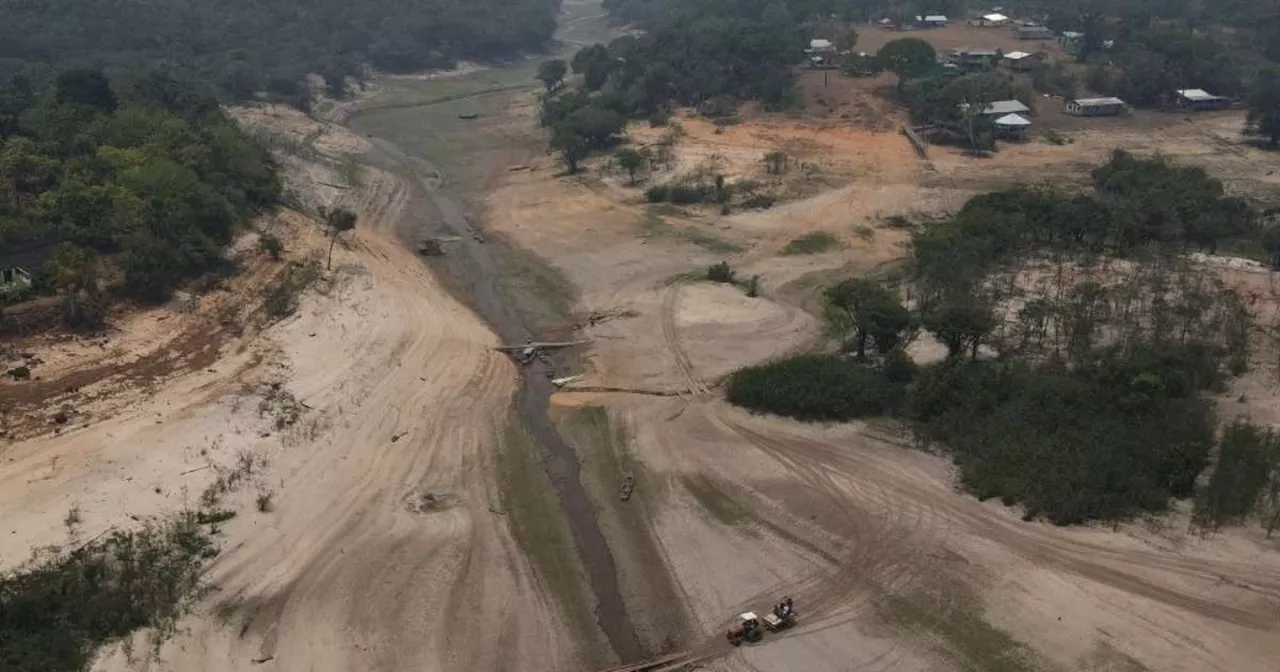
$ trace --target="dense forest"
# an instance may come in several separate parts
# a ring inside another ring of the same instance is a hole
[[[1259,513],[1274,528],[1280,503],[1280,443],[1270,434],[1240,423],[1217,435],[1215,409],[1204,397],[1247,368],[1252,317],[1248,297],[1189,262],[1186,252],[1228,245],[1275,252],[1275,234],[1245,202],[1224,194],[1222,184],[1200,170],[1118,152],[1093,171],[1089,193],[1021,188],[974,197],[952,218],[923,227],[914,235],[910,275],[899,289],[867,278],[848,279],[827,289],[828,314],[844,336],[846,357],[800,357],[744,369],[728,379],[728,400],[751,409],[804,419],[837,420],[890,413],[910,422],[921,444],[942,446],[954,456],[964,484],[980,498],[997,497],[1058,523],[1125,518],[1144,511],[1162,511],[1172,498],[1196,497],[1197,519],[1205,526],[1240,521]],[[917,369],[903,356],[903,347],[927,332],[947,353],[943,361]],[[1198,493],[1196,482],[1217,442],[1220,468]]]
[[[58,243],[56,252],[46,268],[33,268],[39,290],[59,289],[68,297],[70,321],[90,325],[99,318],[99,288],[116,284],[133,296],[148,300],[163,299],[180,280],[223,263],[222,248],[230,239],[235,224],[275,202],[281,189],[267,153],[245,137],[201,88],[154,71],[117,86],[97,70],[67,70],[44,90],[36,90],[21,76],[0,89],[0,249],[11,250],[34,244]]]
[[[0,80],[21,73],[38,82],[51,80],[52,73],[69,68],[100,68],[112,75],[162,63],[181,74],[211,83],[232,98],[245,99],[266,88],[282,98],[297,99],[302,74],[319,73],[332,83],[348,76],[362,77],[366,63],[380,70],[396,72],[452,66],[458,59],[496,59],[543,47],[554,33],[558,0],[366,0],[358,3],[333,0],[294,0],[201,2],[196,0],[51,0],[40,2],[5,2],[0,23]]]

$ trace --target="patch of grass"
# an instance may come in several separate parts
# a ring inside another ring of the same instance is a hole
[[[748,509],[724,493],[709,480],[703,477],[685,476],[681,481],[687,491],[691,494],[701,507],[723,525],[734,526],[750,521],[752,517]]]
[[[533,76],[533,68],[526,70],[502,68],[463,76],[429,80],[402,78],[382,78],[376,81],[382,90],[379,98],[364,108],[370,110],[420,106],[438,104],[483,94],[530,89],[539,86]]]
[[[1009,635],[986,622],[971,599],[956,596],[957,591],[942,591],[946,598],[922,594],[909,596],[890,595],[878,602],[878,608],[885,621],[931,636],[943,654],[960,664],[961,669],[977,672],[1031,672],[1040,668],[1035,662],[1033,652]]]
[[[609,662],[608,646],[596,622],[586,586],[586,580],[567,521],[563,517],[558,498],[544,470],[536,443],[519,421],[517,414],[513,413],[499,458],[502,507],[507,514],[511,532],[538,576],[558,603],[573,633],[582,663],[598,669]]]
[[[794,255],[815,254],[830,251],[838,246],[838,240],[830,233],[823,231],[816,231],[799,237],[792,240],[782,249],[781,254],[786,255]]]
[[[663,213],[670,213],[673,206],[663,204],[650,206],[646,211],[642,224],[643,229],[646,236],[670,236],[705,249],[710,252],[721,254],[729,254],[741,252],[743,248],[737,244],[691,226],[682,226],[672,225],[664,218]],[[678,210],[673,214],[679,214]]]
[[[530,315],[535,323],[545,326],[556,326],[573,323],[577,292],[574,286],[562,272],[532,251],[516,246],[504,246],[502,250],[504,275],[502,280],[515,295],[536,299],[542,310]],[[530,310],[527,305],[521,310]]]
[[[692,227],[682,227],[676,230],[678,237],[692,244],[711,252],[724,254],[741,252],[743,247],[715,235]]]

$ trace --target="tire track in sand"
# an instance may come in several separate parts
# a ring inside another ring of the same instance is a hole
[[[681,279],[672,282],[664,292],[661,307],[661,320],[664,338],[678,368],[688,387],[688,392],[696,397],[706,396],[709,392],[709,388],[695,374],[693,364],[681,345],[678,328],[675,319],[675,314],[681,287],[685,280]]]

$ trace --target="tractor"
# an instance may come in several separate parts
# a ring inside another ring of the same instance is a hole
[[[758,617],[754,612],[747,612],[740,615],[737,622],[726,632],[726,637],[729,643],[734,646],[739,646],[744,642],[754,643],[762,640],[764,628],[773,631],[779,631],[791,627],[795,622],[795,612],[792,599],[785,596],[770,612],[765,614],[763,618]]]
[[[733,646],[739,646],[743,642],[758,642],[763,637],[759,619],[754,612],[745,612],[738,617],[738,621],[726,633],[727,640]]]
[[[763,619],[765,627],[772,631],[778,631],[791,627],[795,621],[795,613],[791,597],[784,597],[782,601],[777,604],[770,613],[766,614]]]

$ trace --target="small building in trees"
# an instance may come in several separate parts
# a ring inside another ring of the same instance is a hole
[[[993,122],[999,138],[1012,140],[1025,140],[1032,122],[1019,114],[1011,113],[998,118]]]
[[[1038,25],[1028,25],[1026,26],[1018,26],[1015,31],[1016,37],[1020,40],[1053,40],[1055,36],[1052,30],[1047,27]]]
[[[982,16],[970,22],[976,25],[986,27],[1001,27],[1009,25],[1010,21],[1009,17],[1003,14],[997,12],[993,12]]]
[[[925,27],[932,28],[945,27],[948,23],[948,18],[944,15],[936,14],[934,15],[926,15],[920,23]]]
[[[1002,64],[1012,70],[1022,72],[1032,70],[1042,59],[1041,55],[1020,51],[1013,51],[1003,55],[1001,62]]]
[[[809,48],[804,50],[809,62],[810,67],[821,68],[829,66],[834,63],[837,50],[832,41],[826,39],[816,38],[809,41]]]
[[[1058,37],[1058,43],[1066,52],[1073,55],[1078,54],[1084,43],[1085,34],[1077,31],[1064,31]]]
[[[1175,91],[1175,100],[1178,106],[1184,109],[1201,111],[1206,110],[1217,110],[1229,108],[1232,102],[1226,97],[1214,95],[1202,89],[1185,89]]]
[[[977,70],[993,67],[999,57],[999,53],[993,49],[967,47],[953,50],[948,58],[950,62],[966,70]]]
[[[1127,105],[1122,99],[1115,97],[1098,97],[1096,98],[1081,98],[1068,101],[1065,106],[1065,111],[1069,114],[1076,116],[1113,116],[1121,114],[1127,109]]]
[[[17,298],[31,288],[33,283],[30,273],[22,267],[0,269],[0,299],[5,301]]]

